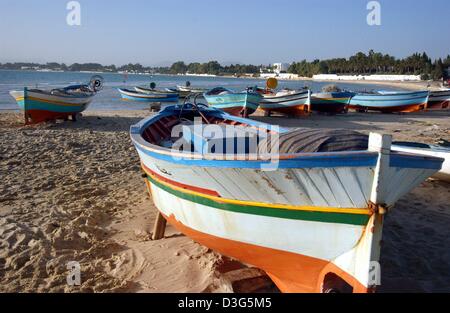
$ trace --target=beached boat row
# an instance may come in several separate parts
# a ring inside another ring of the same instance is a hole
[[[278,91],[274,91],[279,83],[275,79],[267,80],[266,89],[257,87],[251,88],[244,92],[235,92],[221,87],[215,88],[204,95],[210,106],[221,109],[228,113],[236,115],[247,116],[258,108],[264,112],[266,116],[270,116],[273,112],[294,116],[301,116],[308,115],[312,112],[335,114],[346,113],[350,110],[361,112],[376,111],[386,113],[401,113],[416,112],[431,109],[444,109],[449,107],[450,99],[450,89],[440,91],[394,92],[382,92],[360,93],[340,90],[334,86],[326,86],[323,92],[313,93],[308,89],[296,90],[285,89]]]
[[[449,108],[450,100],[450,89],[438,91],[396,92],[379,91],[375,92],[361,92],[343,91],[335,86],[326,86],[322,92],[314,93],[307,89],[295,90],[288,89],[276,90],[279,82],[271,77],[266,84],[266,88],[252,87],[242,91],[235,91],[222,87],[217,87],[207,91],[200,88],[192,88],[188,81],[185,87],[179,86],[173,89],[167,88],[163,90],[154,89],[156,85],[152,83],[150,88],[142,87],[135,87],[135,90],[119,89],[123,98],[127,100],[154,102],[176,102],[181,98],[185,99],[194,94],[202,94],[210,106],[219,109],[236,116],[248,117],[259,109],[268,117],[273,113],[278,113],[290,116],[306,116],[314,112],[330,114],[344,114],[351,110],[362,112],[376,111],[386,113],[406,113],[434,109],[444,109]]]
[[[393,147],[390,136],[375,134],[367,136],[347,130],[286,129],[231,115],[219,109],[189,103],[183,105],[171,106],[131,127],[131,138],[140,157],[148,189],[156,206],[164,218],[179,230],[196,241],[218,252],[263,269],[283,292],[372,292],[377,282],[376,265],[380,258],[380,246],[385,214],[391,210],[397,200],[428,178],[440,171],[444,160],[438,157],[400,152],[402,147]],[[182,134],[177,138],[171,138],[172,133]],[[276,149],[272,142],[280,143]],[[239,147],[238,142],[246,143]]]
[[[324,92],[314,93],[307,89],[296,90],[284,89],[275,91],[278,82],[274,80],[268,80],[266,89],[254,87],[241,92],[236,92],[223,87],[217,87],[208,91],[204,89],[191,87],[188,81],[185,86],[177,86],[177,88],[156,89],[156,85],[152,82],[149,87],[137,86],[132,90],[123,88],[118,89],[123,100],[153,103],[156,109],[160,109],[160,103],[176,103],[195,94],[202,94],[210,106],[224,111],[233,115],[247,117],[260,109],[267,117],[276,112],[290,116],[305,116],[315,112],[331,114],[337,114],[346,113],[350,110],[361,112],[376,111],[386,113],[403,113],[437,109],[448,109],[450,105],[450,88],[438,91],[398,92],[385,92],[359,93],[337,90],[325,90]],[[67,119],[70,115],[74,120],[76,116],[87,108],[103,83],[103,79],[98,77],[92,80],[90,84],[84,85],[70,86],[65,88],[49,90],[29,89],[25,88],[24,91],[12,91],[11,94],[26,113],[27,123],[35,123],[60,118]]]

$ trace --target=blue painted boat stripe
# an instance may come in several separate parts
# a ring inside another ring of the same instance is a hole
[[[278,168],[284,168],[288,169],[297,168],[325,168],[348,167],[375,167],[378,159],[378,154],[363,152],[361,154],[345,155],[347,154],[332,155],[302,156],[291,159],[279,160]],[[136,145],[136,147],[140,152],[157,159],[172,163],[193,166],[219,168],[239,168],[260,169],[271,164],[270,161],[244,161],[238,160],[234,161],[224,160],[212,160],[174,157],[174,156],[153,152]]]
[[[410,155],[400,154],[393,152],[390,157],[390,167],[403,168],[417,169],[421,169],[440,170],[442,166],[443,159],[433,157],[419,156],[414,156]]]

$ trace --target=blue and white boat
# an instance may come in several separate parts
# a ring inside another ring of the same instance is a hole
[[[124,100],[136,101],[149,102],[178,102],[179,98],[179,94],[171,92],[145,93],[139,92],[132,90],[119,88],[118,90]]]
[[[420,91],[416,92],[387,92],[365,93],[359,93],[353,96],[350,101],[349,108],[360,112],[375,111],[390,113],[397,112],[404,113],[421,111],[427,108],[429,93],[428,91]]]
[[[220,110],[194,103],[167,107],[154,116],[143,120],[130,128],[131,138],[139,155],[141,164],[146,174],[146,183],[155,205],[164,218],[180,231],[200,243],[222,254],[263,269],[283,292],[321,292],[338,291],[371,292],[376,284],[372,267],[380,259],[380,245],[385,216],[399,199],[441,169],[443,159],[391,151],[392,136],[373,134],[369,136],[343,130],[285,129],[228,114]],[[236,144],[239,140],[245,144],[236,149]],[[274,142],[278,142],[279,150],[275,149]]]
[[[278,92],[266,93],[262,94],[263,98],[260,104],[260,109],[265,112],[265,116],[270,116],[272,112],[275,112],[288,115],[289,116],[303,116],[310,115],[311,111],[311,94],[310,90],[293,90],[285,89]]]
[[[252,114],[257,110],[262,99],[261,95],[255,91],[249,90],[242,92],[236,92],[222,87],[218,87],[204,93],[204,97],[210,106],[219,109],[232,115],[238,116],[242,116],[247,117]]]

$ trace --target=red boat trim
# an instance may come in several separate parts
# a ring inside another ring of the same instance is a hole
[[[162,181],[172,185],[183,189],[192,191],[205,194],[211,196],[217,197],[221,197],[221,195],[215,191],[199,187],[192,186],[171,180],[160,175],[156,173],[147,167],[142,163],[142,167],[144,171],[148,174],[157,178]]]

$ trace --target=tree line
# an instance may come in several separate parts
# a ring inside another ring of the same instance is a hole
[[[371,50],[367,53],[359,52],[349,58],[337,58],[325,60],[315,60],[311,62],[304,60],[300,62],[293,62],[287,72],[306,77],[311,77],[317,74],[357,75],[387,74],[410,75],[421,75],[424,80],[432,79],[437,80],[442,79],[446,69],[450,67],[450,54],[444,59],[433,60],[425,53],[417,53],[402,59],[398,59],[392,56]]]
[[[134,64],[129,64],[118,67],[114,65],[104,65],[97,63],[76,63],[69,65],[62,63],[51,62],[44,64],[35,63],[19,62],[14,63],[0,63],[0,69],[7,70],[44,70],[76,72],[84,71],[101,72],[150,72],[155,69],[151,67],[145,67],[138,63]]]
[[[445,75],[445,70],[450,67],[450,55],[443,59],[432,60],[425,52],[417,53],[402,59],[370,50],[368,53],[359,52],[348,58],[336,58],[325,60],[315,60],[311,62],[306,60],[292,63],[287,72],[305,77],[311,77],[317,74],[360,75],[383,74],[421,75],[424,80],[432,79],[439,80]],[[202,63],[195,62],[188,64],[182,61],[178,61],[167,67],[146,67],[138,63],[120,66],[110,65],[105,66],[98,63],[75,63],[71,65],[61,64],[54,62],[44,64],[30,63],[10,63],[0,64],[0,69],[16,70],[27,69],[37,70],[42,69],[69,71],[127,72],[134,73],[187,74],[233,75],[240,76],[247,73],[258,77],[261,68],[270,69],[270,66],[233,64],[224,67],[217,61]]]
[[[194,74],[226,75],[253,74],[259,73],[261,66],[250,65],[232,64],[228,66],[222,66],[219,62],[215,61],[211,61],[206,63],[200,63],[196,62],[194,63],[186,64],[182,61],[178,61],[171,66],[166,73],[175,74],[183,74],[187,73]]]
[[[77,72],[84,71],[107,72],[151,73],[170,74],[187,74],[185,73],[198,74],[225,75],[230,74],[254,74],[259,73],[260,66],[250,65],[241,65],[239,64],[227,66],[222,66],[218,61],[212,61],[205,63],[196,63],[186,64],[180,60],[169,67],[146,67],[138,63],[134,64],[131,63],[118,67],[114,65],[109,65],[105,66],[98,63],[75,63],[71,65],[67,65],[63,63],[52,62],[44,64],[20,62],[14,63],[0,63],[0,69],[9,70],[39,70],[68,71]]]

